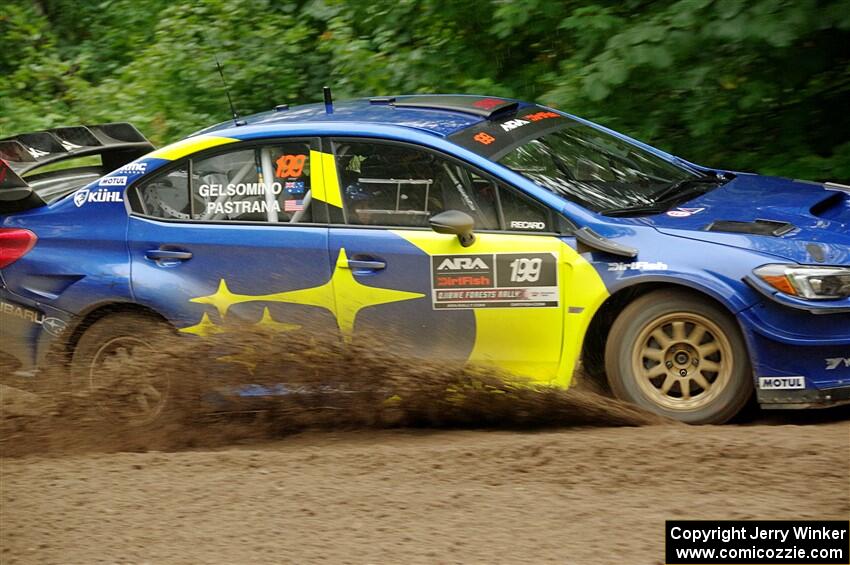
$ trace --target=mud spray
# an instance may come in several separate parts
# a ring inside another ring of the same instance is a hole
[[[169,332],[144,337],[152,346],[88,377],[72,376],[66,367],[54,367],[52,374],[43,376],[51,385],[37,397],[17,398],[12,390],[4,387],[0,420],[0,456],[97,451],[178,450],[266,440],[310,429],[342,429],[404,427],[473,428],[546,428],[572,426],[639,426],[671,422],[596,392],[580,376],[569,391],[531,385],[486,367],[465,367],[446,362],[419,360],[394,348],[392,353],[381,346],[392,341],[381,336],[358,340],[371,346],[344,344],[337,340],[299,332],[274,333],[252,328],[237,328],[203,339],[176,336]],[[139,387],[152,378],[169,381],[168,401],[161,416],[152,425],[131,425],[121,420]],[[245,391],[274,390],[277,395],[244,395]],[[242,398],[232,392],[242,390]]]

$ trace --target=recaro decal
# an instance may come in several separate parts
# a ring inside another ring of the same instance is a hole
[[[512,229],[522,229],[545,230],[547,225],[543,222],[537,221],[524,221],[517,220],[509,222]]]

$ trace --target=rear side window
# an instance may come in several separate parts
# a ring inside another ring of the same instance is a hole
[[[307,223],[314,222],[310,178],[310,144],[306,142],[289,142],[240,149],[191,160],[183,166],[139,185],[130,203],[134,211],[150,216],[168,219],[187,219],[216,222],[241,221],[283,223]]]
[[[131,207],[134,211],[150,217],[169,219],[179,219],[186,220],[191,219],[191,209],[189,199],[188,164],[182,167],[170,171],[163,175],[159,175],[137,188],[130,196]]]
[[[271,145],[222,154],[207,158],[193,161],[193,178],[192,187],[193,199],[200,204],[195,213],[195,219],[211,221],[234,220],[239,221],[308,222],[312,220],[309,197],[310,189],[309,143],[288,143],[277,145]]]

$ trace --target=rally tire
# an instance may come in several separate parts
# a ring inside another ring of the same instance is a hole
[[[631,402],[658,414],[691,424],[721,424],[736,416],[748,402],[753,392],[752,372],[745,342],[734,318],[714,302],[695,293],[676,290],[661,290],[646,294],[627,306],[613,323],[606,345],[605,364],[611,390],[617,398]]]
[[[171,326],[156,317],[142,313],[117,313],[101,318],[85,329],[74,349],[71,361],[71,375],[76,389],[85,395],[88,407],[95,416],[112,425],[132,428],[155,427],[170,417],[175,393],[171,373],[158,359],[158,353],[163,345],[174,339],[175,331]]]

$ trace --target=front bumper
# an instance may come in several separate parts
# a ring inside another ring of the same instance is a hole
[[[823,389],[767,390],[757,388],[757,399],[763,409],[792,409],[815,408],[826,408],[850,403],[850,385],[841,387]]]
[[[787,307],[770,300],[765,300],[739,312],[737,316],[747,341],[754,373],[757,398],[763,408],[814,408],[834,406],[850,402],[850,312],[835,312],[825,315]]]

